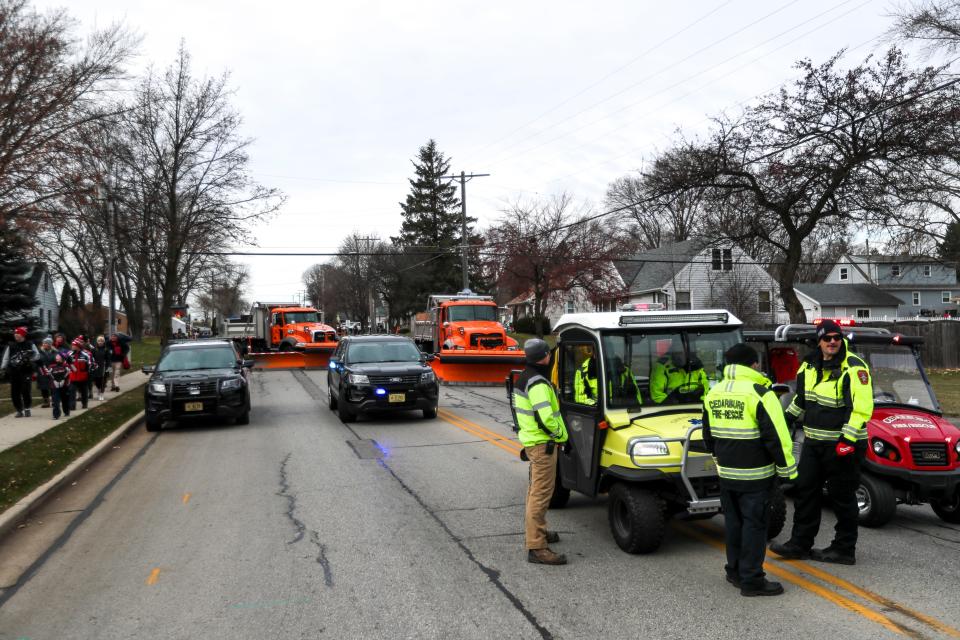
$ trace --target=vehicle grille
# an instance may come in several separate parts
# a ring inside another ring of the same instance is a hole
[[[191,397],[190,388],[193,387],[199,389],[199,395],[208,395],[215,394],[217,390],[217,381],[208,381],[192,383],[173,383],[173,397]]]
[[[384,376],[369,376],[370,383],[378,385],[401,384],[409,385],[418,383],[420,379],[420,374],[414,374],[412,375]]]
[[[470,337],[470,344],[474,347],[493,348],[502,346],[504,342],[502,335],[496,334],[472,334]]]
[[[947,447],[945,443],[910,443],[910,449],[915,465],[920,466],[944,466],[948,464]]]

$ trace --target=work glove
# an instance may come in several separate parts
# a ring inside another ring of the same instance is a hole
[[[836,452],[837,456],[842,457],[847,456],[853,454],[855,450],[854,446],[842,440],[839,440],[836,446]]]

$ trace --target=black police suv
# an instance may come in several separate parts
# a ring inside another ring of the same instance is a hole
[[[431,419],[437,416],[439,388],[437,379],[427,361],[433,357],[424,355],[412,340],[403,336],[373,335],[343,337],[331,357],[328,370],[329,409],[337,411],[344,422],[351,422],[361,413],[421,409],[424,418]]]
[[[143,372],[152,374],[145,388],[145,418],[147,431],[158,431],[167,420],[178,420],[199,417],[223,417],[234,418],[237,424],[249,424],[250,396],[245,370],[253,366],[253,361],[242,360],[232,342],[221,340],[197,340],[172,343],[164,349],[156,366],[143,366]]]

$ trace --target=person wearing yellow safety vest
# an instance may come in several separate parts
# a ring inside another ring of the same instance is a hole
[[[617,403],[636,401],[636,405],[642,405],[642,395],[630,368],[625,366],[621,358],[613,357],[613,378],[608,383],[610,399]],[[574,401],[580,404],[593,405],[597,404],[597,398],[598,380],[596,368],[596,359],[594,355],[590,355],[575,372],[574,383]]]
[[[688,402],[700,402],[710,388],[701,360],[693,354],[682,364],[677,363],[683,359],[682,354],[678,353],[673,356],[668,355],[658,360],[652,368],[650,376],[650,396],[655,403],[660,404],[669,401],[673,403]]]
[[[770,381],[759,372],[757,353],[746,344],[738,343],[726,351],[723,379],[708,392],[704,400],[703,425],[703,442],[716,461],[721,490],[721,500],[726,532],[726,580],[741,590],[742,596],[774,596],[784,592],[781,583],[766,580],[763,569],[770,512],[770,493],[778,477],[791,479],[797,477],[797,466],[792,451],[793,444],[779,399],[770,388]]]
[[[788,559],[812,558],[819,561],[855,565],[855,548],[858,536],[859,507],[856,495],[860,482],[860,463],[865,454],[866,440],[866,424],[873,413],[873,389],[868,368],[864,360],[850,352],[840,327],[833,320],[824,320],[817,329],[818,349],[802,361],[797,376],[797,392],[787,410],[787,416],[803,426],[804,442],[800,458],[792,535],[786,543],[771,545],[771,550]],[[824,549],[812,549],[820,524],[824,485],[837,520],[833,542]]]
[[[559,407],[557,393],[549,378],[550,349],[545,341],[536,338],[525,341],[524,350],[527,365],[514,386],[513,401],[520,441],[524,448],[521,457],[529,462],[529,481],[525,512],[525,539],[529,563],[556,565],[566,564],[566,557],[551,550],[547,544],[559,542],[559,534],[546,529],[546,515],[555,486],[557,471],[557,445],[568,446],[568,434]]]

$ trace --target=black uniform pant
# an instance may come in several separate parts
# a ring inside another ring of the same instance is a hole
[[[12,374],[10,378],[11,394],[12,402],[16,411],[21,412],[26,409],[30,409],[32,405],[32,382],[30,376],[19,374]]]
[[[766,550],[769,515],[769,489],[748,492],[734,490],[721,486],[721,503],[724,517],[727,563],[725,568],[728,576],[738,580],[743,588],[762,586],[765,576],[763,565]]]
[[[801,548],[808,550],[812,547],[820,527],[824,484],[827,489],[827,499],[836,516],[835,537],[830,546],[842,553],[854,553],[858,535],[858,520],[859,510],[856,495],[860,480],[860,458],[864,453],[858,449],[853,455],[839,456],[835,452],[836,443],[821,443],[805,440],[798,465],[798,477],[796,485],[795,510],[791,541]]]
[[[70,386],[58,388],[55,387],[51,389],[53,414],[54,419],[58,419],[61,413],[66,416],[70,416]]]

